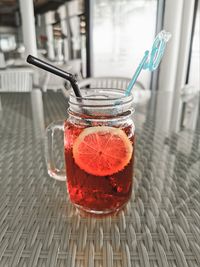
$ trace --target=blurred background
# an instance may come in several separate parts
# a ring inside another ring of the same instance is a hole
[[[65,70],[76,74],[81,84],[86,78],[106,77],[130,79],[143,56],[145,50],[150,49],[157,33],[163,29],[172,33],[172,37],[166,48],[165,54],[159,68],[155,72],[143,71],[139,77],[135,92],[137,102],[141,102],[149,97],[154,92],[170,92],[173,96],[169,105],[170,122],[175,130],[187,127],[195,127],[197,114],[197,98],[200,88],[200,30],[199,26],[200,6],[200,0],[80,0],[0,0],[0,91],[27,91],[38,86],[42,91],[62,89],[67,86],[62,80],[54,76],[30,67],[25,61],[27,55],[31,54],[47,61]],[[30,77],[33,77],[33,83],[30,82]]]

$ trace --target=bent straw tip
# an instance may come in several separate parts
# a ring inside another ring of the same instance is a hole
[[[34,60],[32,55],[28,55],[26,61],[28,61],[26,62],[31,64]]]
[[[171,33],[164,30],[160,31],[162,32],[159,32],[157,36],[161,39],[165,40],[163,41],[167,43],[170,39],[172,36],[172,34]]]

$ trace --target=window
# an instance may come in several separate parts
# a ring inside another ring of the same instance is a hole
[[[91,36],[92,50],[91,58],[92,66],[92,76],[117,76],[132,77],[146,49],[151,49],[151,48],[155,34],[156,26],[157,0],[91,0],[91,18],[92,32]],[[150,87],[151,72],[143,71],[137,80],[141,81],[146,88]]]
[[[0,37],[0,51],[7,52],[12,51],[16,49],[16,43],[15,36],[11,34],[1,34]]]

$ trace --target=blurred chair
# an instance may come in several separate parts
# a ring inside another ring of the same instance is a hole
[[[6,67],[6,65],[4,53],[0,52],[0,69],[5,69]]]
[[[87,78],[80,81],[79,80],[79,84],[80,88],[88,87],[93,88],[109,88],[124,89],[127,87],[130,81],[130,79],[129,78],[117,77],[90,77],[92,78]]]
[[[32,91],[33,85],[33,70],[30,68],[12,68],[10,69],[0,70],[0,92],[28,92]]]
[[[195,86],[188,84],[187,84],[182,88],[181,92],[181,96],[180,100],[181,102],[182,108],[180,109],[181,113],[180,115],[176,114],[177,120],[180,126],[180,129],[178,130],[195,130],[199,113],[199,100],[200,96],[199,92],[195,87]],[[179,121],[180,119],[180,123]]]
[[[51,89],[57,91],[58,89],[62,89],[69,86],[67,82],[63,79],[59,77],[48,72],[42,72],[41,71],[42,75],[40,75],[39,82],[44,92],[48,89]],[[73,74],[76,75],[78,80],[82,78],[81,69],[81,59],[73,59],[75,60],[70,60],[66,62],[68,63],[61,65],[55,65],[54,63],[50,62],[50,64],[52,64],[65,71]],[[46,58],[45,61],[47,61]]]
[[[91,77],[89,78],[84,79],[80,81],[79,82],[79,87],[82,88],[88,87],[89,88],[108,88],[124,89],[124,91],[127,87],[131,79],[130,78],[122,77]],[[145,88],[143,84],[139,81],[137,81],[134,86],[133,91],[134,99],[134,103],[142,103],[149,99],[151,94],[150,91],[151,90],[145,89]]]

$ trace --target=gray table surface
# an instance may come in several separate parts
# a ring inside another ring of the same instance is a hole
[[[184,131],[177,133],[170,131],[164,116],[162,120],[156,120],[156,114],[161,116],[147,105],[136,108],[135,116],[136,128],[136,149],[135,156],[134,189],[131,201],[123,211],[117,215],[103,218],[82,217],[70,203],[66,191],[65,182],[60,182],[49,178],[46,169],[44,153],[44,129],[50,122],[65,119],[66,113],[67,101],[61,93],[49,92],[42,94],[38,91],[30,93],[6,93],[1,95],[0,116],[0,266],[34,266],[101,267],[130,267],[135,266],[148,267],[185,266],[196,267],[200,266],[200,132],[196,131]],[[56,156],[59,164],[63,158],[61,142],[56,143]]]

